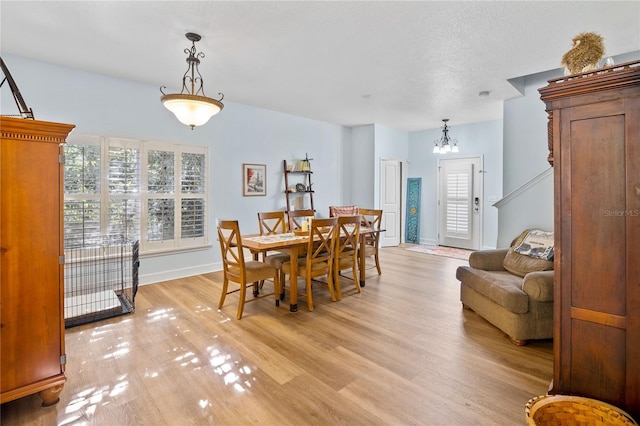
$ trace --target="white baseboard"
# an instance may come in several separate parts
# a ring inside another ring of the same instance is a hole
[[[221,261],[216,263],[208,264],[179,269],[146,274],[141,274],[139,277],[139,285],[146,285],[164,281],[182,278],[214,272],[222,270],[222,265]]]
[[[437,246],[437,240],[433,239],[420,239],[420,243],[421,245],[432,246]],[[489,250],[494,249],[497,247],[486,246],[482,246],[481,250]]]

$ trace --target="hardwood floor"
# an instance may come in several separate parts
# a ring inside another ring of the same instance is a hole
[[[66,330],[67,382],[57,405],[42,409],[40,397],[34,395],[1,405],[2,425],[68,425],[73,424],[118,425],[282,424],[337,425],[512,425],[525,423],[524,406],[531,397],[544,394],[552,378],[552,341],[535,341],[521,348],[511,344],[506,336],[474,313],[461,307],[455,269],[466,261],[413,252],[400,248],[383,248],[381,254],[383,275],[377,276],[374,268],[368,271],[366,285],[360,295],[350,283],[343,284],[343,301],[331,303],[326,287],[314,288],[314,311],[309,313],[302,299],[297,313],[289,313],[287,301],[277,308],[269,297],[246,305],[243,320],[236,321],[237,295],[229,296],[221,312],[216,309],[221,287],[220,272],[140,287],[136,301],[136,313]]]

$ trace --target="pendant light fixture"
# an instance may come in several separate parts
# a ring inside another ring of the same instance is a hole
[[[450,153],[458,153],[459,151],[457,143],[457,139],[451,139],[449,136],[449,130],[447,125],[448,119],[443,119],[444,124],[442,137],[438,140],[434,141],[433,153],[443,154]]]
[[[221,111],[225,105],[221,102],[224,97],[223,93],[217,93],[221,96],[219,100],[211,98],[205,96],[203,86],[203,79],[199,71],[200,58],[204,58],[204,53],[196,51],[195,42],[200,41],[202,36],[194,33],[186,33],[186,38],[192,42],[192,47],[183,50],[188,56],[186,60],[188,67],[183,77],[182,91],[178,94],[165,94],[163,89],[167,89],[165,85],[159,89],[163,95],[160,100],[166,108],[173,112],[177,119],[184,124],[192,128],[207,123],[210,118]]]

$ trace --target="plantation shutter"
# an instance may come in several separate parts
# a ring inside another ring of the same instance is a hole
[[[446,216],[446,233],[448,237],[470,238],[471,203],[472,185],[472,167],[470,164],[468,168],[452,170],[448,171],[446,175],[446,204],[445,208]]]
[[[135,240],[140,240],[140,201],[139,197],[140,179],[140,148],[124,145],[120,146],[109,145],[108,152],[109,163],[107,180],[108,182],[109,196],[107,212],[107,234],[111,236],[122,236],[126,239]]]

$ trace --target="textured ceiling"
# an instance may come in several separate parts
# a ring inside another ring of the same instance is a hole
[[[608,56],[640,50],[640,1],[562,2],[523,1],[421,2],[379,1],[286,2],[148,1],[1,1],[0,6],[0,42],[1,52],[171,88],[169,92],[178,91],[186,67],[184,49],[190,45],[183,34],[196,31],[204,38],[195,46],[206,55],[200,66],[208,97],[223,91],[226,100],[348,126],[377,123],[408,131],[440,127],[442,118],[450,118],[451,125],[502,118],[502,101],[520,95],[507,80],[560,67],[560,58],[571,46],[571,38],[582,31],[593,31],[603,35]],[[479,98],[479,91],[491,91],[487,98]]]

